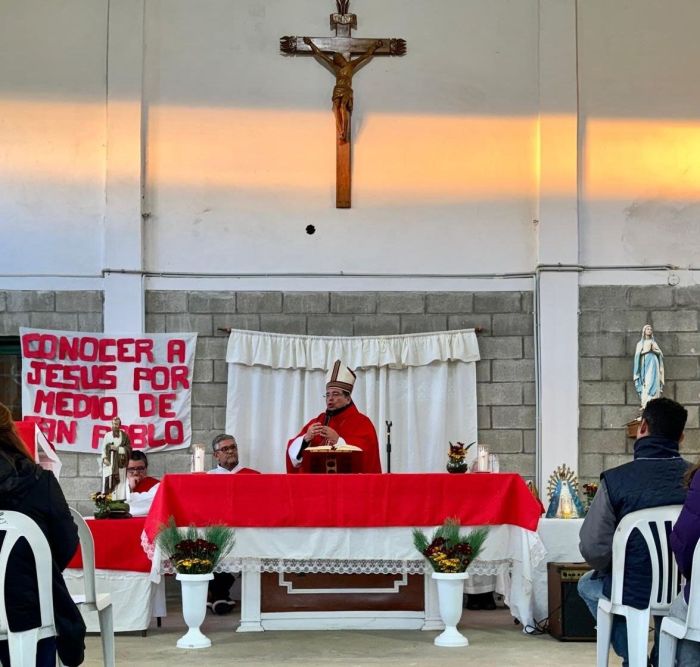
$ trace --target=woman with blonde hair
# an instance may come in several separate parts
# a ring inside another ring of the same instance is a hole
[[[13,511],[23,513],[36,522],[46,536],[53,558],[53,605],[58,637],[39,641],[36,666],[46,667],[55,664],[57,651],[64,665],[69,666],[80,665],[84,659],[85,624],[67,589],[61,573],[73,556],[79,543],[77,530],[60,487],[52,472],[44,470],[34,462],[24,443],[18,434],[9,409],[0,402],[0,510]],[[24,631],[41,625],[34,558],[28,544],[23,538],[13,548],[8,565],[4,592],[8,613],[10,631]],[[7,642],[0,642],[0,661],[5,667],[10,665]],[[0,544],[5,534],[0,533]]]

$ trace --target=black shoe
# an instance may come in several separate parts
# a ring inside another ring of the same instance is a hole
[[[477,610],[481,609],[480,600],[480,596],[475,594],[468,594],[467,599],[466,608],[469,610]]]
[[[480,604],[481,609],[486,610],[496,610],[497,606],[492,592],[481,595],[482,597]]]
[[[495,610],[497,607],[492,591],[487,593],[479,594],[469,594],[468,597],[466,607],[469,610]]]
[[[235,605],[235,602],[229,599],[224,600],[219,600],[215,601],[212,605],[212,610],[215,614],[220,615],[225,615],[230,613]]]

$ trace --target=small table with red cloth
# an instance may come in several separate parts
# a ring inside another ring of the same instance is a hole
[[[536,531],[541,509],[518,474],[459,474],[443,474],[273,475],[226,475],[172,474],[164,477],[144,526],[146,542],[152,544],[159,527],[173,517],[178,526],[224,524],[236,527],[236,545],[221,570],[243,573],[241,620],[239,631],[339,627],[436,629],[440,626],[435,590],[424,560],[413,546],[412,527],[422,527],[429,533],[448,517],[457,517],[465,528],[489,525],[490,531],[482,554],[469,570],[475,574],[498,574],[512,614],[524,623],[532,623],[532,574],[545,552]],[[297,581],[292,581],[291,573],[392,574],[396,580],[385,587],[396,589],[406,586],[409,575],[420,575],[424,583],[424,597],[419,609],[365,612],[355,608],[346,615],[313,611],[279,612],[261,602],[261,573],[273,574],[280,586],[302,601],[309,592]],[[153,564],[155,576],[169,568],[156,551]]]
[[[114,624],[116,632],[148,629],[152,616],[165,616],[163,586],[154,586],[150,578],[151,564],[140,544],[146,517],[125,519],[85,519],[92,534],[95,548],[96,585],[98,593],[110,593],[112,598]],[[71,595],[81,595],[84,590],[81,551],[79,547],[63,574]],[[86,612],[84,616],[89,631],[100,631],[96,612]]]
[[[53,446],[39,428],[36,421],[29,420],[15,421],[15,426],[20,437],[24,443],[35,462],[45,469],[52,471],[57,479],[60,477],[60,472],[62,465],[60,460]]]

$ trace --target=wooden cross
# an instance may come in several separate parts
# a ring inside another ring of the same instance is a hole
[[[336,121],[336,208],[351,208],[351,116],[353,105],[352,77],[354,73],[376,55],[404,55],[406,51],[406,43],[404,39],[390,38],[375,39],[351,37],[351,30],[357,28],[357,16],[349,12],[349,0],[336,0],[337,12],[330,15],[330,27],[335,30],[335,37],[309,37],[283,36],[280,40],[280,49],[285,54],[312,54],[334,74],[336,82],[332,95],[333,109]]]

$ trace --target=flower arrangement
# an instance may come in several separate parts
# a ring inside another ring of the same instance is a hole
[[[129,505],[123,501],[113,500],[111,493],[94,492],[90,497],[95,506],[94,517],[99,519],[113,517],[129,517]]]
[[[582,485],[584,495],[592,500],[596,494],[599,486],[597,483],[586,483]]]
[[[447,466],[447,472],[466,472],[468,465],[465,459],[468,449],[476,443],[473,442],[467,445],[459,441],[454,444],[449,441],[449,448]]]
[[[413,528],[413,539],[416,549],[427,558],[435,572],[448,573],[465,572],[472,561],[477,558],[483,547],[484,542],[488,534],[488,528],[476,529],[466,534],[461,534],[459,521],[455,518],[447,518],[442,525],[434,533],[430,541],[421,529]]]
[[[111,494],[107,493],[107,494],[100,492],[96,492],[91,494],[90,498],[94,503],[97,508],[101,508],[108,507],[109,503],[112,502],[112,498]]]
[[[599,486],[596,482],[592,482],[590,483],[586,483],[582,485],[582,489],[586,500],[586,509],[590,508],[590,506],[598,490]]]
[[[194,526],[190,526],[186,528],[178,528],[172,515],[167,525],[162,525],[156,537],[156,542],[163,552],[169,559],[177,572],[181,574],[204,574],[211,573],[221,559],[228,555],[235,543],[235,537],[234,530],[227,526],[218,525],[210,526],[200,529]]]
[[[450,441],[449,444],[450,450],[448,456],[450,460],[457,461],[463,461],[469,448],[475,444],[475,441],[467,445],[459,441],[454,444]]]
[[[112,502],[112,498],[111,494],[105,494],[100,492],[96,492],[91,494],[90,498],[93,502],[95,506],[94,515],[95,518],[108,518],[110,511],[110,503]]]

